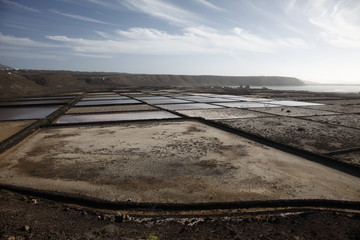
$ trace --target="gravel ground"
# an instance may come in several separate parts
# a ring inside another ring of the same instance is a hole
[[[289,117],[273,117],[269,118],[255,118],[250,121],[245,119],[227,120],[216,120],[233,128],[266,138],[276,142],[313,152],[321,154],[339,150],[357,147],[360,147],[360,130],[346,128],[346,127],[337,126]]]
[[[350,127],[360,129],[360,115],[354,114],[344,114],[340,115],[322,116],[303,117],[306,119],[312,120],[318,122],[328,123],[336,125]]]
[[[260,108],[252,109],[252,110],[260,112],[266,113],[283,116],[297,117],[298,116],[308,116],[327,115],[336,114],[338,113],[328,111],[324,111],[311,109],[308,109],[300,107],[288,107],[284,106],[284,107],[264,108]]]
[[[248,118],[261,117],[272,116],[267,114],[235,108],[219,108],[221,109],[217,109],[189,110],[181,110],[175,112],[177,112],[185,115],[189,117],[200,117],[202,118],[211,120],[212,119],[229,119],[244,118]]]
[[[169,216],[162,216],[159,212],[156,217],[148,216],[133,216],[129,213],[117,212],[102,212],[74,206],[61,204],[43,199],[0,190],[0,239],[57,239],[85,240],[90,239],[121,239],[132,240],[147,239],[151,240],[160,239],[175,239],[180,240],[197,239],[201,240],[224,239],[300,239],[360,239],[360,213],[346,213],[331,211],[307,211],[287,212],[279,214],[264,213],[256,215],[232,216],[223,211],[223,216],[200,216],[176,217],[177,212]]]

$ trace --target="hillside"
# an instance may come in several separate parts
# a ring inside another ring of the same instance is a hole
[[[3,71],[13,70],[15,68],[12,68],[12,67],[1,64],[0,65],[0,70]]]
[[[180,87],[203,86],[244,86],[248,85],[255,86],[295,86],[304,85],[304,83],[298,79],[289,77],[263,76],[234,77],[222,76],[204,76],[182,75],[154,75],[113,73],[91,72],[45,71],[14,71],[10,74],[5,71],[0,72],[0,82],[1,98],[50,94],[73,91],[86,91],[108,89],[114,89],[122,87],[144,86],[157,87]]]
[[[132,85],[141,86],[238,86],[242,85],[261,86],[291,86],[304,85],[304,83],[299,80],[295,78],[285,77],[269,77],[263,76],[245,77],[243,76],[239,77],[217,76],[202,76],[180,75],[116,75],[106,78],[106,80],[109,80],[118,85],[129,86],[134,86]]]

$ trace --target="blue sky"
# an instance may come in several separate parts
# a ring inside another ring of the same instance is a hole
[[[110,71],[136,73],[207,75],[269,75],[298,77],[303,80],[327,83],[360,83],[360,0],[190,0],[17,0],[0,0],[0,63],[18,68],[91,71]]]

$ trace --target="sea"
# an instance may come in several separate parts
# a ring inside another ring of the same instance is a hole
[[[260,89],[264,87],[269,88],[267,89],[278,90],[306,91],[315,92],[330,92],[351,93],[360,93],[360,84],[358,85],[333,85],[321,84],[317,84],[315,85],[294,86],[250,86],[250,88],[255,89]]]

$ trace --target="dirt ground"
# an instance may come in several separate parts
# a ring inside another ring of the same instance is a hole
[[[336,125],[344,126],[354,128],[360,129],[360,115],[354,114],[342,114],[342,115],[322,116],[317,116],[305,117],[305,119],[313,120],[314,121],[328,123]]]
[[[15,134],[21,130],[35,122],[34,120],[26,120],[22,121],[4,121],[0,122],[0,142]]]
[[[245,119],[227,120],[216,120],[231,127],[256,135],[261,136],[274,141],[309,151],[322,154],[344,149],[360,147],[360,130],[347,128],[345,127],[326,124],[297,118],[285,117],[271,117],[267,118],[255,118],[250,121]]]
[[[164,120],[157,123],[129,123],[48,128],[42,128],[11,150],[0,156],[0,183],[66,192],[118,201],[143,201],[158,200],[162,202],[209,202],[222,201],[311,198],[360,200],[359,179],[343,173],[273,149],[251,141],[193,121],[175,120],[164,125]],[[274,213],[269,209],[263,209],[263,213],[244,214],[241,209],[187,212],[185,217],[183,212],[158,212],[152,214],[147,211],[113,211],[88,208],[56,202],[41,198],[0,189],[0,239],[201,239],[360,239],[360,215],[358,211],[326,209],[281,210],[281,213]],[[302,100],[312,102],[319,100],[328,105],[305,107],[310,110],[292,111],[290,116],[314,115],[328,111],[339,113],[360,113],[357,96],[291,92],[249,92],[250,96],[263,97],[282,100]],[[320,145],[325,138],[332,148],[342,149],[357,145],[356,131],[341,132],[345,127],[330,128],[320,136],[317,127],[302,125],[304,120],[294,118],[287,126],[274,125],[278,137],[298,136],[283,134],[289,131],[298,131],[300,135],[315,151],[329,146]],[[256,116],[268,114],[247,110],[212,109],[208,110],[189,110],[189,116],[208,116],[208,119],[228,118],[235,112],[239,120],[247,114],[255,118],[245,119],[247,126],[251,126],[261,119]],[[162,91],[152,90],[133,92],[125,89],[118,91],[134,97],[161,95],[173,97],[183,95],[184,90],[171,89]],[[332,124],[357,127],[356,115],[324,118]],[[341,160],[359,163],[359,150],[332,156]],[[207,89],[216,94],[238,94],[234,89]],[[108,106],[109,111],[129,111],[149,109],[129,109],[125,106]],[[298,139],[289,138],[285,143],[299,144]],[[92,96],[109,96],[108,92],[92,94]],[[97,112],[102,112],[108,107],[95,107]],[[270,130],[265,127],[258,130],[268,134]],[[326,101],[346,98],[350,100],[342,101]],[[313,140],[309,133],[315,134],[317,139]],[[79,111],[86,111],[91,108],[85,107]],[[201,88],[193,91],[208,91]],[[211,189],[210,195],[206,190]]]
[[[352,212],[320,211],[289,211],[276,214],[266,213],[255,215],[244,215],[240,216],[225,214],[218,216],[175,216],[145,216],[137,216],[125,214],[121,212],[106,212],[62,204],[48,200],[10,192],[0,189],[0,238],[5,240],[36,239],[40,240],[45,239],[70,239],[74,240],[81,239],[87,240],[94,239],[117,239],[132,240],[147,239],[151,240],[160,239],[197,239],[201,240],[210,239],[289,239],[293,240],[318,239],[360,239],[360,214]]]
[[[276,150],[227,132],[193,121],[152,122],[119,124],[106,126],[96,126],[49,128],[42,129],[0,156],[0,179],[2,183],[48,190],[74,193],[114,201],[126,201],[131,198],[133,202],[189,203],[206,202],[227,202],[243,200],[288,199],[319,199],[356,200],[360,199],[360,179],[310,161]]]
[[[252,111],[244,110],[246,109],[232,108],[222,108],[218,109],[209,109],[187,110],[181,110],[175,111],[181,114],[185,115],[189,117],[200,117],[206,119],[227,119],[242,118],[246,118],[263,117],[270,116],[272,115]]]
[[[262,108],[251,109],[251,110],[259,112],[267,113],[276,115],[285,116],[295,117],[302,116],[314,116],[333,115],[338,113],[328,111],[324,111],[311,109],[308,109],[300,107],[288,107],[284,106],[282,107]]]

